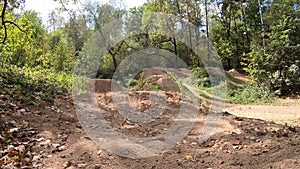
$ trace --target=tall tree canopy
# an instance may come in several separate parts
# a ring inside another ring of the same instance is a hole
[[[0,35],[2,43],[0,47],[2,64],[12,64],[20,66],[37,66],[53,68],[57,71],[71,71],[76,58],[85,47],[90,36],[114,20],[122,21],[117,26],[117,32],[110,32],[102,37],[107,50],[99,66],[98,77],[110,77],[124,58],[135,52],[149,47],[153,47],[166,50],[173,53],[181,58],[194,70],[199,70],[203,66],[192,50],[174,37],[181,31],[185,31],[197,37],[188,36],[190,40],[188,46],[195,46],[200,44],[192,44],[193,38],[205,38],[209,40],[205,45],[207,58],[209,59],[213,47],[216,49],[226,70],[237,69],[249,74],[254,79],[268,86],[279,94],[288,94],[298,89],[300,73],[300,45],[299,0],[203,0],[149,0],[142,6],[127,10],[121,2],[113,3],[101,3],[87,0],[81,3],[75,0],[55,0],[62,4],[60,8],[50,13],[48,22],[51,26],[46,29],[38,15],[32,11],[28,11],[16,13],[14,9],[21,8],[25,0],[2,0],[0,5],[1,9],[1,18]],[[132,34],[132,36],[126,38],[115,44],[111,44],[110,38],[117,35]],[[154,23],[152,19],[155,12],[162,12],[169,16]],[[182,24],[171,18],[174,17],[182,18],[182,21],[190,22],[194,26],[189,26],[179,29],[178,25]],[[69,3],[76,3],[82,6],[80,12],[68,9]],[[68,15],[67,20],[60,15],[64,10]],[[167,36],[162,34],[167,28],[171,35]],[[133,33],[137,30],[144,33],[138,34]],[[206,72],[204,70],[197,73]]]

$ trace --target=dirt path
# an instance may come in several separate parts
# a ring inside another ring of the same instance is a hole
[[[273,104],[275,105],[249,105],[233,104],[218,101],[213,101],[207,98],[197,95],[199,96],[201,100],[207,101],[209,103],[213,102],[216,105],[225,103],[225,105],[226,105],[222,110],[239,117],[244,117],[248,118],[259,119],[267,121],[274,122],[279,124],[295,126],[300,126],[300,99],[294,98],[296,99],[279,99]],[[185,83],[183,83],[195,96],[199,89],[198,89]],[[218,98],[216,99],[222,100],[222,98],[214,96],[205,91],[200,91],[203,92],[207,95],[213,98]]]
[[[240,117],[244,117],[264,120],[282,124],[295,125],[300,125],[300,105],[296,106],[273,106],[253,105],[229,105],[229,106],[223,109],[223,110]]]
[[[231,104],[227,104],[227,106],[222,110],[229,112],[234,115],[241,117],[245,117],[249,118],[260,119],[277,123],[281,124],[285,124],[295,126],[299,126],[300,124],[300,98],[296,98],[292,99],[288,98],[286,99],[279,99],[272,105],[249,105]]]

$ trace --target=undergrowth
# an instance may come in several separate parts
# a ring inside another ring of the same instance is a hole
[[[202,85],[198,83],[198,88],[201,96],[206,98],[209,99],[215,99],[208,95],[203,91],[205,91],[213,95],[216,93],[223,98],[227,98],[227,102],[229,102],[239,104],[253,104],[272,103],[275,101],[276,97],[275,93],[270,89],[262,84],[259,84],[255,82],[251,83],[248,83],[240,80],[233,77],[227,73],[226,72],[227,83],[223,84],[220,84],[216,86],[208,86]],[[229,82],[229,81],[233,81],[237,84],[240,84],[244,87],[237,86],[230,83]],[[198,82],[205,81],[207,77],[202,77],[202,81],[201,78],[197,80]],[[225,91],[225,93],[221,93],[218,91]],[[227,90],[224,89],[224,87],[227,87]]]
[[[72,79],[72,75],[67,74],[62,72],[61,73],[53,72],[52,70],[27,68],[23,67],[22,68],[15,66],[0,67],[0,94],[7,97],[12,100],[19,101],[22,103],[40,105],[46,102],[51,102],[56,95],[62,95],[66,94],[70,92]]]
[[[255,83],[253,83],[245,86],[244,88],[236,89],[233,93],[229,100],[231,102],[241,104],[252,104],[267,103],[271,103],[275,101],[276,97],[276,95],[270,89],[263,85]]]

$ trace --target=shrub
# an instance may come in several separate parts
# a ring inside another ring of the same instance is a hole
[[[51,70],[43,69],[22,68],[15,66],[9,66],[5,67],[0,67],[0,82],[1,86],[0,93],[7,95],[14,100],[29,104],[42,104],[45,102],[54,100],[55,95],[59,95],[66,94],[70,92],[71,86],[72,76],[63,72],[59,73],[55,73]]]
[[[275,99],[275,94],[268,88],[266,86],[255,83],[254,83],[247,85],[245,88],[239,89],[235,92],[233,97],[232,97],[230,101],[236,103],[244,104],[248,104],[255,103],[253,104],[262,103],[270,103],[274,101]]]

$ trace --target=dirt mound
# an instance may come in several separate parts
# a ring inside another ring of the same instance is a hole
[[[148,79],[149,78],[154,75],[164,75],[168,72],[167,71],[163,70],[160,68],[146,68],[143,70],[144,74],[144,78]]]
[[[195,126],[185,138],[175,147],[169,151],[158,156],[145,159],[139,159],[135,160],[118,157],[113,155],[115,164],[108,168],[178,168],[273,168],[298,168],[300,160],[300,134],[300,128],[294,128],[254,119],[243,118],[224,113],[215,130],[216,133],[205,142],[198,145],[199,134],[201,133],[207,117],[207,110],[203,109],[198,116]],[[158,135],[164,132],[173,124],[178,112],[179,104],[182,98],[180,95],[168,92],[167,94],[167,106],[164,114],[153,122],[147,123],[142,125],[126,121],[118,112],[114,107],[114,102],[104,102],[110,100],[112,93],[102,94],[97,94],[99,107],[104,110],[104,116],[114,128],[117,128],[121,132],[133,137],[150,137]],[[129,95],[133,107],[140,110],[146,110],[151,104],[148,99],[149,92],[130,92]]]
[[[172,149],[157,156],[141,159],[133,159],[121,157],[108,152],[95,144],[85,133],[78,121],[76,115],[71,97],[58,97],[53,104],[49,104],[43,107],[20,105],[15,109],[16,105],[0,99],[0,106],[4,111],[0,111],[1,118],[0,157],[0,168],[55,168],[59,169],[88,168],[122,169],[139,168],[156,168],[165,169],[172,168],[176,169],[191,168],[197,169],[202,168],[274,168],[300,168],[300,129],[254,119],[238,117],[229,114],[223,113],[220,121],[216,122],[217,126],[216,133],[200,145],[198,141],[208,114],[208,110],[202,109],[193,128],[187,136]],[[165,132],[173,123],[178,114],[178,105],[184,98],[175,93],[166,93],[167,101],[166,109],[162,116],[151,122],[143,124],[139,124],[128,121],[119,113],[112,99],[112,93],[102,93],[96,93],[98,104],[102,114],[110,125],[117,131],[133,137],[151,137]],[[130,101],[134,108],[140,110],[146,110],[152,104],[148,98],[150,92],[129,92]]]
[[[169,78],[166,77],[162,75],[151,75],[146,81],[142,88],[142,90],[146,91],[159,90],[175,92],[179,92],[180,90],[178,86],[174,81]]]
[[[235,69],[232,69],[228,71],[229,74],[234,77],[239,77],[244,76]]]
[[[180,92],[180,90],[178,86],[178,84],[177,84],[172,80],[170,78],[162,77],[164,78],[160,78],[157,82],[158,87],[162,89],[163,89],[163,91],[179,92]]]
[[[93,79],[91,83],[95,83],[94,84],[95,93],[102,93],[111,92],[112,90],[112,85],[114,85],[115,89],[120,90],[121,88],[117,83],[115,80],[111,79]]]
[[[155,90],[159,90],[175,92],[179,92],[180,90],[177,84],[173,80],[166,76],[169,71],[175,72],[175,69],[169,68],[146,68],[134,78],[137,80],[141,79],[139,78],[144,78],[142,79],[146,81],[145,82],[138,90],[150,91]]]
[[[235,69],[230,69],[232,70],[227,71],[228,75],[232,77],[230,78],[228,78],[227,81],[235,86],[242,87],[244,87],[246,83],[252,82],[250,81],[252,80],[248,77],[242,74]],[[239,80],[241,81],[239,82],[238,83],[232,80],[231,78],[233,78]]]

